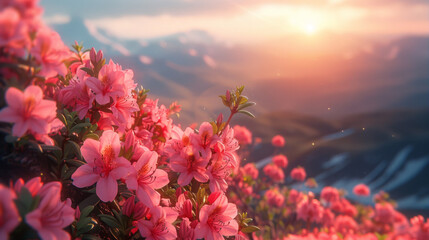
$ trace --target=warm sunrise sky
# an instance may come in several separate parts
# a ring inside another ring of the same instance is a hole
[[[71,17],[78,16],[85,19],[85,24],[91,29],[103,29],[114,35],[122,38],[137,39],[145,39],[154,38],[191,30],[205,30],[218,40],[226,43],[255,42],[280,38],[286,35],[294,35],[298,34],[316,37],[319,33],[326,32],[338,34],[349,34],[373,37],[395,37],[403,35],[429,35],[429,1],[425,0],[258,0],[112,0],[93,0],[89,1],[81,0],[70,1],[42,0],[41,4],[45,9],[45,19],[52,24],[56,22],[63,23],[69,21]]]

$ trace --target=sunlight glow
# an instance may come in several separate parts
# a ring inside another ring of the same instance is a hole
[[[307,23],[304,28],[304,32],[308,35],[312,35],[315,34],[316,30],[317,30],[315,25],[310,23]]]

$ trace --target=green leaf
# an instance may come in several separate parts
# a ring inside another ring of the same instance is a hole
[[[260,231],[260,228],[256,226],[252,225],[250,226],[248,226],[242,229],[241,228],[241,232],[246,233],[250,233],[258,231]]]
[[[81,211],[80,217],[83,218],[81,217],[86,217],[93,211],[94,207],[93,205],[90,205],[86,207]]]
[[[82,70],[89,74],[89,75],[94,77],[94,73],[92,69],[85,67],[81,67],[83,68],[79,68]]]
[[[238,112],[238,113],[242,113],[253,118],[255,118],[255,115],[250,112],[246,110],[241,110],[239,111]]]
[[[65,152],[70,153],[74,153],[74,154],[78,159],[82,159],[81,150],[80,152],[80,147],[76,142],[72,141],[67,141],[65,145]],[[68,156],[66,155],[65,155],[66,157]]]
[[[93,139],[98,141],[99,140],[99,136],[97,134],[93,133],[89,133],[87,134],[83,137],[83,141],[85,141],[87,139]]]
[[[256,103],[254,102],[247,102],[247,103],[240,105],[237,110],[242,110],[242,109],[256,105]]]
[[[92,205],[93,206],[97,205],[100,200],[98,196],[94,193],[95,194],[92,194],[81,202],[80,201],[79,207],[80,209],[84,209],[88,206]]]
[[[99,214],[101,215],[98,215],[102,221],[108,225],[109,226],[113,228],[120,228],[120,225],[116,219],[116,218],[110,215],[103,214]]]
[[[78,167],[82,166],[82,165],[86,164],[85,162],[75,159],[69,159],[65,160],[68,165],[72,165]]]
[[[85,123],[80,123],[74,126],[70,129],[70,132],[74,132],[78,133],[82,131],[83,128],[90,127],[91,125],[91,123],[87,123],[83,122]]]

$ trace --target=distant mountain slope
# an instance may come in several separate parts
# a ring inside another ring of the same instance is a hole
[[[281,134],[285,136],[287,145],[283,152],[287,155],[290,161],[289,169],[299,165],[305,167],[309,177],[314,177],[321,187],[330,185],[345,189],[349,192],[349,197],[370,203],[371,198],[364,198],[358,199],[353,196],[352,189],[355,185],[362,182],[370,186],[373,194],[385,189],[398,202],[399,208],[410,210],[424,209],[424,213],[429,215],[429,190],[427,186],[429,179],[429,108],[424,109],[386,111],[353,115],[337,120],[327,121],[299,114],[285,113],[278,113],[259,116],[258,120],[241,119],[237,122],[247,126],[251,129],[260,129],[255,131],[255,135],[263,138],[263,144],[250,153],[250,161],[257,161],[269,157],[275,149],[268,143],[273,134]],[[320,188],[311,190],[316,192],[320,191]]]

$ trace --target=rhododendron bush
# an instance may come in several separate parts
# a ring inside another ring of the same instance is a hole
[[[0,193],[0,239],[225,239],[429,239],[429,221],[420,216],[409,219],[394,209],[395,205],[385,192],[378,194],[373,208],[348,201],[342,190],[326,186],[318,197],[311,192],[300,191],[284,184],[287,175],[296,183],[314,187],[317,183],[308,177],[304,168],[298,167],[288,171],[288,158],[281,154],[274,155],[271,162],[260,171],[255,165],[245,160],[253,141],[251,132],[243,126],[230,126],[232,117],[239,113],[255,117],[246,109],[254,104],[243,95],[244,87],[238,87],[219,97],[230,112],[225,120],[222,114],[214,121],[201,123],[198,127],[183,127],[171,118],[180,112],[180,105],[174,102],[168,107],[159,104],[157,99],[151,99],[148,90],[136,85],[132,69],[124,69],[112,59],[106,60],[102,51],[86,50],[77,42],[70,49],[63,43],[60,36],[40,20],[42,10],[32,1],[7,1],[0,2],[0,80],[1,94],[0,126],[2,142],[1,164],[7,168],[7,175],[1,176]],[[362,184],[355,187],[354,193],[366,198],[371,190]],[[287,143],[282,135],[272,137],[272,145],[280,149]]]

